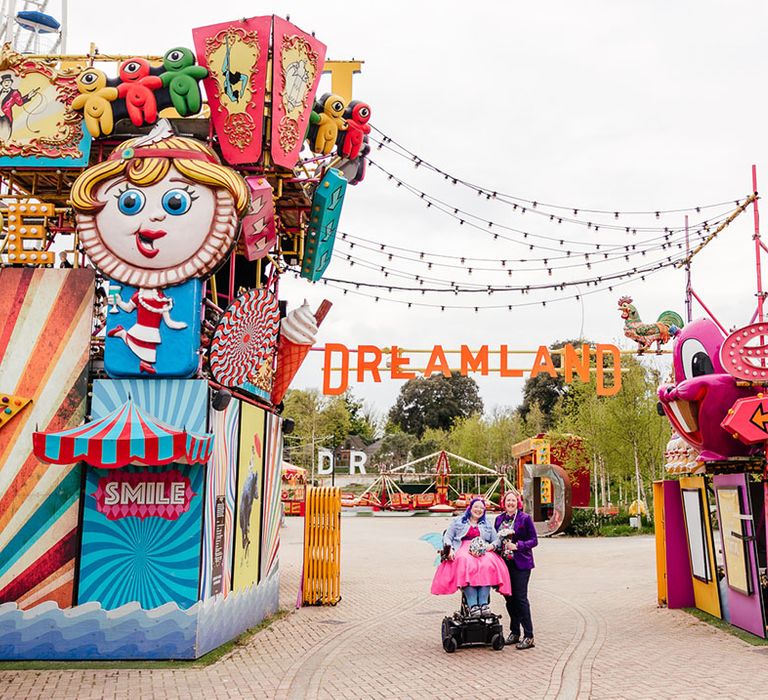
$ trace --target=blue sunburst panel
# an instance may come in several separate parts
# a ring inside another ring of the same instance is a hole
[[[93,385],[92,420],[98,420],[122,405],[130,398],[143,409],[162,422],[175,427],[184,428],[190,433],[202,434],[207,432],[208,383],[204,380],[160,379],[122,379],[120,380],[95,380]]]
[[[87,467],[78,603],[97,601],[107,611],[135,601],[146,610],[173,601],[183,608],[191,607],[198,599],[204,489],[204,467],[173,464],[166,467],[126,467],[120,470],[103,470]],[[208,388],[205,380],[96,380],[93,390],[92,417],[101,418],[131,397],[141,407],[160,421],[198,433],[206,431]],[[193,495],[186,510],[176,518],[127,516],[111,519],[98,510],[94,496],[99,486],[99,479],[118,472],[148,474],[159,473],[173,469],[188,479]]]
[[[113,521],[97,511],[93,495],[98,487],[99,479],[108,475],[110,470],[87,468],[86,500],[83,518],[83,538],[78,595],[78,604],[92,601],[99,602],[104,609],[109,610],[137,601],[143,609],[151,609],[173,601],[183,608],[191,607],[198,599],[203,487],[203,467],[174,465],[189,481],[194,494],[189,509],[175,520],[153,517],[140,518],[128,516]],[[161,472],[167,468],[124,467],[120,472]]]

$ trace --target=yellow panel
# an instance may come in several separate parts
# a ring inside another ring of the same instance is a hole
[[[353,94],[352,86],[353,84],[353,75],[361,72],[363,61],[332,61],[326,60],[324,65],[323,72],[331,74],[331,79],[332,83],[331,88],[332,93],[339,95],[348,103],[352,100]]]
[[[667,602],[667,581],[665,536],[664,505],[663,482],[653,482],[653,498],[656,553],[657,587],[657,601],[659,606],[666,606]]]
[[[712,575],[712,580],[708,582],[692,576],[695,601],[696,607],[718,618],[722,618],[718,588],[711,520],[709,510],[709,506],[705,486],[705,479],[701,476],[680,478],[681,495],[684,489],[699,489],[703,505],[703,517],[705,533],[705,540],[707,544],[710,571]],[[685,504],[683,510],[685,515]]]

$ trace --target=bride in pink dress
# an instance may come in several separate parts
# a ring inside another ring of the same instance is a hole
[[[498,539],[493,525],[486,521],[486,508],[482,499],[476,497],[470,503],[464,514],[453,518],[443,537],[444,544],[450,547],[447,559],[440,564],[435,574],[430,591],[438,595],[449,595],[462,588],[472,616],[479,616],[489,613],[490,587],[497,588],[502,595],[511,595],[510,577],[505,563],[494,551]],[[470,542],[480,537],[485,549],[476,545],[473,550],[480,549],[479,554],[470,553]]]

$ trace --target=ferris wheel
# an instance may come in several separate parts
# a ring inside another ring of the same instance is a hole
[[[14,50],[20,53],[29,54],[49,53],[47,54],[66,53],[67,21],[68,0],[3,0],[0,4],[0,35],[3,43],[9,42]]]

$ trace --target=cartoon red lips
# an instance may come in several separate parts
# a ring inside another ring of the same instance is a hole
[[[167,231],[159,230],[140,229],[135,233],[137,248],[142,255],[150,259],[155,257],[160,251],[154,247],[154,242],[167,235]]]

